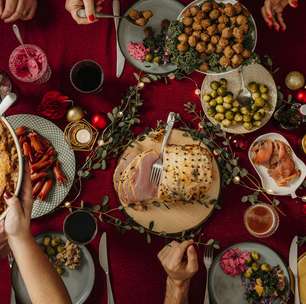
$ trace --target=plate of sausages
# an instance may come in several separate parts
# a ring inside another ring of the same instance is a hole
[[[25,159],[28,163],[30,171],[32,184],[32,192],[34,201],[32,213],[32,218],[36,218],[42,216],[51,212],[61,204],[70,190],[75,176],[75,158],[74,153],[66,142],[62,130],[50,121],[39,116],[26,114],[20,114],[7,117],[7,119],[14,129],[19,141],[22,152]]]

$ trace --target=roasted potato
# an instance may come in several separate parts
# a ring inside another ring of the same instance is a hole
[[[243,61],[243,60],[242,56],[241,56],[237,54],[235,54],[231,59],[232,66],[235,67],[240,66]]]
[[[204,64],[201,64],[199,68],[201,70],[199,71],[206,72],[209,70],[209,67],[207,63],[202,63]]]
[[[188,35],[184,33],[183,33],[179,35],[177,39],[181,42],[184,43],[186,43],[188,40]]]
[[[224,56],[222,56],[219,61],[220,65],[224,67],[228,67],[230,65],[231,61],[230,59]]]
[[[196,16],[197,14],[200,10],[201,9],[197,6],[192,6],[190,9],[191,14],[192,16]]]
[[[225,23],[225,24],[229,22],[229,18],[227,16],[223,15],[221,15],[218,19],[219,25],[221,23]]]
[[[236,21],[238,25],[243,25],[248,23],[248,21],[247,17],[241,14],[242,15],[238,15]]]
[[[202,5],[201,10],[205,12],[206,12],[206,13],[211,11],[213,7],[212,3],[208,2],[206,2]]]
[[[223,32],[221,31],[226,28],[226,24],[224,23],[220,23],[217,25],[217,29],[219,32]]]
[[[201,23],[197,21],[195,21],[194,23],[193,21],[192,28],[192,29],[196,31],[200,30],[201,32],[202,28]]]
[[[224,56],[227,58],[231,58],[235,53],[232,47],[228,45],[229,46],[225,47],[224,52]]]
[[[216,18],[217,20],[220,15],[220,13],[218,9],[213,9],[209,14],[210,19],[215,20]]]
[[[210,41],[210,36],[209,35],[205,33],[201,33],[200,37],[202,41],[206,42]]]
[[[236,54],[239,54],[243,52],[244,48],[242,44],[241,43],[237,43],[232,46],[232,47]]]
[[[193,31],[192,27],[185,27],[184,29],[184,33],[188,35],[189,37],[191,35]]]
[[[201,27],[202,25],[203,29],[207,29],[211,24],[212,23],[210,19],[203,19],[201,22]]]
[[[182,53],[186,52],[188,49],[189,48],[187,43],[179,43],[177,46],[177,50]]]
[[[228,39],[232,37],[233,33],[232,29],[228,27],[227,27],[223,29],[222,32],[221,36],[224,38]]]
[[[218,43],[222,48],[223,50],[228,44],[229,46],[229,40],[225,38],[223,38],[221,37]]]
[[[193,19],[190,17],[185,17],[182,19],[182,23],[186,26],[191,26],[193,23]]]
[[[202,53],[206,50],[206,46],[204,42],[199,42],[196,44],[196,48],[197,52]]]
[[[206,54],[211,54],[215,52],[216,47],[211,43],[209,43],[206,48]]]
[[[207,33],[211,36],[215,34],[217,30],[217,28],[215,24],[212,25],[207,28]]]
[[[196,37],[198,40],[201,38],[201,31],[193,31],[192,36]]]
[[[197,38],[196,37],[192,35],[193,36],[189,36],[188,41],[189,46],[194,47],[196,46],[197,42]]]
[[[225,3],[224,12],[225,14],[230,17],[234,16],[236,12],[235,13],[235,9],[233,5],[229,3],[227,3],[226,5]]]
[[[215,35],[211,37],[211,43],[215,45],[217,44],[220,38],[218,35]]]

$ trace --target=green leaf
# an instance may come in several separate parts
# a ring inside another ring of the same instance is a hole
[[[111,122],[114,122],[114,117],[111,113],[107,113],[107,115]]]
[[[139,233],[143,234],[144,232],[145,234],[145,229],[144,228],[140,226],[139,229]]]
[[[243,167],[240,171],[240,176],[243,177],[247,176],[248,175],[248,171],[244,168]]]
[[[101,164],[99,163],[95,163],[92,167],[92,169],[96,170],[101,168]]]
[[[101,169],[104,170],[106,169],[107,165],[105,160],[103,159],[101,163]]]

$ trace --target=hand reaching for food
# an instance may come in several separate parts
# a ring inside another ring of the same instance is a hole
[[[96,22],[97,20],[95,16],[95,12],[101,12],[103,7],[103,4],[104,0],[66,0],[65,8],[71,15],[74,20],[79,24],[88,24]],[[85,18],[81,18],[77,15],[78,10],[82,9],[84,8],[86,13],[87,19]]]
[[[18,20],[29,20],[33,18],[36,11],[37,5],[37,0],[0,0],[0,18],[6,23],[10,22],[14,22]]]
[[[296,0],[265,0],[264,5],[261,10],[262,12],[263,17],[267,24],[272,29],[272,25],[276,31],[280,30],[285,31],[286,29],[286,24],[283,17],[283,12],[287,5],[289,5],[295,9],[298,5],[298,1]]]
[[[188,296],[188,292],[189,288],[190,280],[198,270],[198,261],[197,254],[193,245],[193,241],[189,240],[181,243],[174,241],[167,245],[159,252],[158,257],[168,276],[167,280],[167,284],[166,293],[164,304],[181,304],[186,303]]]

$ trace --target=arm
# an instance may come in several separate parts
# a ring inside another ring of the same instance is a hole
[[[30,223],[32,204],[32,193],[30,176],[26,171],[23,189],[23,198],[21,203],[17,197],[13,196],[9,193],[5,193],[4,197],[8,206],[8,213],[5,220],[5,231],[7,235],[9,244],[30,297],[33,304],[41,304],[50,303],[51,298],[53,304],[71,304],[69,296],[61,279],[52,266],[47,257],[42,251],[35,241],[30,232]]]
[[[166,286],[166,293],[165,297],[164,304],[184,304],[188,303],[188,296],[190,281],[192,277],[198,270],[198,261],[196,252],[193,246],[193,241],[191,240],[189,241],[185,241],[180,244],[178,242],[174,241],[167,245],[159,252],[158,257],[168,276]]]

